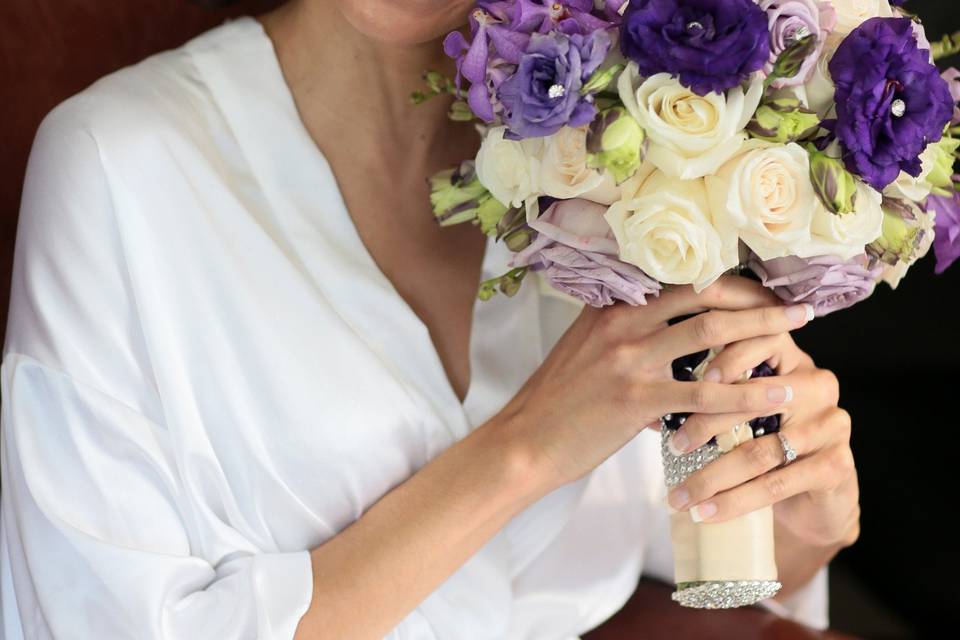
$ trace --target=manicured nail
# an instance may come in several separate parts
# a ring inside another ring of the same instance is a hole
[[[710,368],[704,375],[703,380],[707,382],[719,382],[722,378],[722,372],[717,368]]]
[[[791,386],[788,385],[783,387],[770,387],[767,392],[767,397],[770,402],[779,404],[789,402],[793,399],[793,391]]]
[[[688,491],[682,487],[677,487],[672,489],[668,496],[668,502],[670,506],[679,511],[683,509],[691,499]]]
[[[813,319],[814,315],[814,308],[811,304],[804,304],[791,306],[786,308],[785,313],[790,320],[795,323],[805,323]]]
[[[690,513],[691,517],[694,522],[702,522],[706,519],[714,515],[718,510],[714,502],[704,502],[691,508]]]
[[[668,439],[668,448],[671,454],[675,456],[680,456],[685,453],[686,450],[689,445],[689,439],[686,434],[680,431],[675,431]]]

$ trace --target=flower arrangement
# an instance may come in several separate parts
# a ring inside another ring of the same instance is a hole
[[[639,306],[667,285],[692,284],[698,292],[732,269],[747,269],[786,301],[812,303],[817,316],[845,308],[869,296],[881,279],[895,288],[910,266],[934,247],[938,273],[960,256],[960,177],[952,172],[960,141],[960,71],[938,72],[933,58],[960,49],[957,35],[931,46],[919,21],[888,0],[560,0],[479,0],[469,18],[469,37],[457,30],[446,37],[443,48],[458,64],[454,81],[427,73],[430,92],[414,94],[417,101],[445,92],[456,96],[450,117],[476,121],[483,140],[477,157],[431,178],[433,211],[441,225],[472,222],[514,250],[510,272],[481,284],[479,297],[515,293],[526,275],[538,272],[551,286],[596,307],[622,302]]]
[[[953,173],[960,143],[960,71],[938,72],[934,60],[960,51],[960,32],[930,44],[920,21],[890,0],[478,0],[469,18],[469,34],[453,31],[444,41],[445,52],[457,61],[455,79],[427,73],[428,92],[414,93],[415,103],[443,93],[454,94],[451,118],[475,122],[483,141],[475,158],[431,177],[432,206],[440,225],[471,222],[511,250],[510,271],[480,284],[479,298],[515,294],[528,274],[539,274],[551,287],[593,306],[642,305],[669,285],[691,285],[698,293],[726,272],[750,273],[785,301],[810,304],[816,317],[849,307],[871,295],[880,280],[896,288],[908,269],[933,247],[939,274],[960,256],[960,175]],[[722,523],[696,523],[684,512],[671,512],[678,603],[709,608],[750,605],[779,591],[773,552],[773,511],[768,507]],[[663,417],[663,455],[667,485],[673,484],[748,439],[779,430],[779,416],[762,417],[736,427],[694,451],[677,457],[669,451],[667,434],[684,422],[683,413]],[[677,359],[673,367],[677,380],[698,380],[714,350]],[[745,376],[776,375],[764,364]]]

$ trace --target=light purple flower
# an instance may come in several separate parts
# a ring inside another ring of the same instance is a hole
[[[593,15],[594,5],[593,0],[517,0],[513,10],[511,28],[516,31],[527,33],[548,33],[555,30],[568,34],[580,33],[585,34],[611,26],[610,22]]]
[[[960,257],[960,194],[954,192],[949,196],[930,195],[927,199],[924,207],[928,212],[933,211],[935,215],[934,251],[936,256],[936,265],[935,272],[939,274],[944,272],[950,265]],[[954,179],[960,179],[959,175]]]
[[[591,95],[581,96],[580,91],[583,84],[603,61],[611,44],[610,36],[601,29],[585,36],[580,34],[566,35],[557,31],[547,35],[535,33],[531,35],[530,43],[515,72],[500,85],[498,96],[504,108],[504,121],[513,137],[524,138],[546,136],[556,132],[565,125],[576,127],[588,124],[597,113]]]
[[[558,290],[580,299],[589,305],[598,307],[607,306],[620,299],[634,306],[646,304],[646,295],[658,296],[661,285],[638,268],[617,259],[618,245],[603,215],[606,210],[606,206],[581,199],[560,200],[552,204],[537,218],[529,222],[529,226],[537,231],[537,235],[529,246],[514,255],[509,263],[510,267],[529,266],[532,270],[542,272],[550,284]]]
[[[801,258],[792,256],[763,261],[752,254],[747,265],[761,280],[764,286],[771,288],[782,300],[792,304],[807,303],[813,305],[817,317],[849,307],[871,295],[882,272],[882,264],[863,254],[847,261],[835,256],[818,256],[810,258]]]
[[[494,105],[491,98],[503,77],[503,65],[516,65],[525,51],[529,40],[529,35],[513,31],[505,23],[510,17],[503,13],[503,7],[492,6],[493,12],[478,7],[468,18],[472,39],[469,43],[460,31],[450,32],[443,41],[444,53],[457,61],[456,85],[459,90],[462,76],[472,83],[467,94],[467,100],[472,112],[485,122],[492,122],[495,116]],[[507,3],[491,3],[495,5]]]
[[[770,56],[763,70],[768,74],[773,70],[773,66],[780,54],[797,40],[808,35],[813,35],[816,39],[816,46],[806,58],[797,74],[791,78],[778,78],[770,84],[775,88],[800,85],[808,80],[821,55],[827,34],[835,28],[837,20],[836,11],[831,3],[815,0],[761,0],[758,5],[766,12],[770,31]]]

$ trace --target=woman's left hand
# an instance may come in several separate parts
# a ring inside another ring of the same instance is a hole
[[[668,493],[668,501],[676,510],[689,509],[695,521],[712,522],[723,521],[772,504],[776,523],[804,543],[819,547],[843,547],[851,545],[859,535],[860,510],[858,477],[850,445],[851,423],[849,414],[838,406],[839,392],[837,377],[829,370],[817,368],[810,356],[798,348],[788,333],[729,344],[709,365],[704,379],[733,383],[748,370],[766,361],[793,392],[793,398],[778,411],[781,415],[781,432],[797,454],[797,459],[784,466],[784,451],[776,433],[766,434],[745,442],[693,474]],[[758,416],[743,414],[710,415],[694,413],[672,437],[676,449],[690,451],[708,442],[710,438]]]

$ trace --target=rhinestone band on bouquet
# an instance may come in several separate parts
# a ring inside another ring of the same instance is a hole
[[[441,226],[471,222],[513,251],[508,272],[480,284],[479,298],[514,294],[531,275],[590,306],[641,305],[668,285],[691,285],[698,293],[728,272],[754,277],[788,303],[810,305],[817,317],[846,308],[868,297],[881,280],[895,289],[910,267],[934,247],[939,273],[960,256],[960,177],[953,172],[960,140],[960,71],[938,72],[934,59],[960,51],[960,33],[930,44],[920,21],[889,0],[860,3],[835,0],[477,0],[466,29],[448,34],[443,50],[456,61],[456,78],[426,72],[426,89],[412,94],[416,103],[442,95],[452,96],[450,118],[475,125],[482,139],[478,155],[430,178],[432,210]],[[708,608],[744,606],[778,592],[771,507],[723,522],[695,522],[688,512],[670,512],[677,587],[674,599],[685,606]],[[684,415],[663,417],[663,461],[669,487],[749,439],[780,436],[778,416],[766,416],[741,425],[692,452],[674,457],[666,440],[683,423]],[[697,380],[713,351],[676,360],[673,374],[679,380]],[[752,376],[778,374],[760,362]]]

